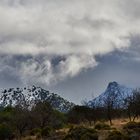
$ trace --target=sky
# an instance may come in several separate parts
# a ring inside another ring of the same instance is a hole
[[[40,86],[58,94],[67,99],[77,104],[80,104],[82,100],[88,100],[97,96],[104,91],[109,82],[116,81],[121,84],[131,87],[139,87],[140,79],[140,25],[140,0],[68,0],[0,0],[0,88],[33,85]]]

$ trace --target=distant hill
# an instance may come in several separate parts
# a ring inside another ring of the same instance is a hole
[[[126,87],[117,83],[118,82],[110,82],[108,85],[106,90],[100,95],[94,99],[90,100],[87,104],[89,104],[87,105],[91,107],[95,105],[96,106],[104,106],[104,99],[105,101],[107,97],[110,96],[115,95],[115,100],[114,98],[115,102],[115,106],[118,107],[122,107],[124,102],[124,99],[128,98],[127,97],[132,95],[132,93],[133,89],[131,88]]]
[[[0,106],[3,107],[10,106],[14,106],[19,105],[23,107],[28,107],[26,108],[31,109],[37,102],[41,102],[45,101],[49,102],[52,106],[54,108],[62,112],[66,112],[70,110],[74,105],[74,104],[68,101],[56,94],[50,92],[40,87],[32,86],[30,87],[18,88],[14,88],[4,89],[0,94]]]

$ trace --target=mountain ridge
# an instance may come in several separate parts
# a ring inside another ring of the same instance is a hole
[[[30,109],[34,106],[35,106],[37,102],[41,102],[46,101],[50,103],[54,109],[58,110],[62,112],[66,112],[70,110],[74,105],[74,103],[68,101],[57,94],[51,93],[51,92],[40,87],[34,86],[33,84],[33,86],[21,88],[11,88],[2,90],[0,96],[0,105],[1,107],[12,106],[21,105],[19,106],[25,107],[29,109]]]

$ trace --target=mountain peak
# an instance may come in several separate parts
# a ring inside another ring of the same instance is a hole
[[[127,97],[132,95],[132,93],[133,89],[131,88],[129,88],[119,84],[115,81],[111,82],[110,82],[107,87],[105,91],[106,92],[104,92],[94,99],[88,102],[88,104],[91,108],[93,105],[99,105],[103,106],[104,104],[104,100],[108,98],[108,96],[112,96],[113,95],[114,97],[114,94],[116,98],[114,99],[116,103],[115,102],[116,106],[120,106],[121,107],[123,103],[125,98],[127,98]]]
[[[116,87],[120,85],[115,81],[109,83],[107,88]]]

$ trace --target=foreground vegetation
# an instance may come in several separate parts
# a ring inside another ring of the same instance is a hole
[[[97,114],[96,115],[92,114],[92,109],[84,106],[76,106],[70,111],[67,114],[61,113],[57,111],[52,109],[50,105],[47,103],[38,103],[32,110],[28,110],[18,107],[14,107],[16,108],[9,107],[1,109],[0,114],[0,140],[13,140],[11,139],[20,140],[139,140],[140,132],[140,124],[139,119],[136,119],[137,122],[131,121],[128,120],[130,119],[123,118],[119,119],[114,116],[113,121],[112,119],[112,124],[111,126],[106,116],[106,118],[105,119],[105,114],[101,117],[99,118]],[[103,114],[103,110],[101,111],[102,110],[98,111]]]
[[[81,106],[76,106],[72,108],[69,112],[65,113],[60,112],[52,108],[50,104],[46,102],[39,102],[30,110],[19,106],[2,108],[0,110],[0,140],[140,140],[140,124],[139,120],[140,112],[140,92],[135,91],[132,97],[128,97],[124,102],[124,106],[121,108],[115,107],[112,98],[108,98],[105,102],[107,106],[94,106],[90,108],[85,105]]]

